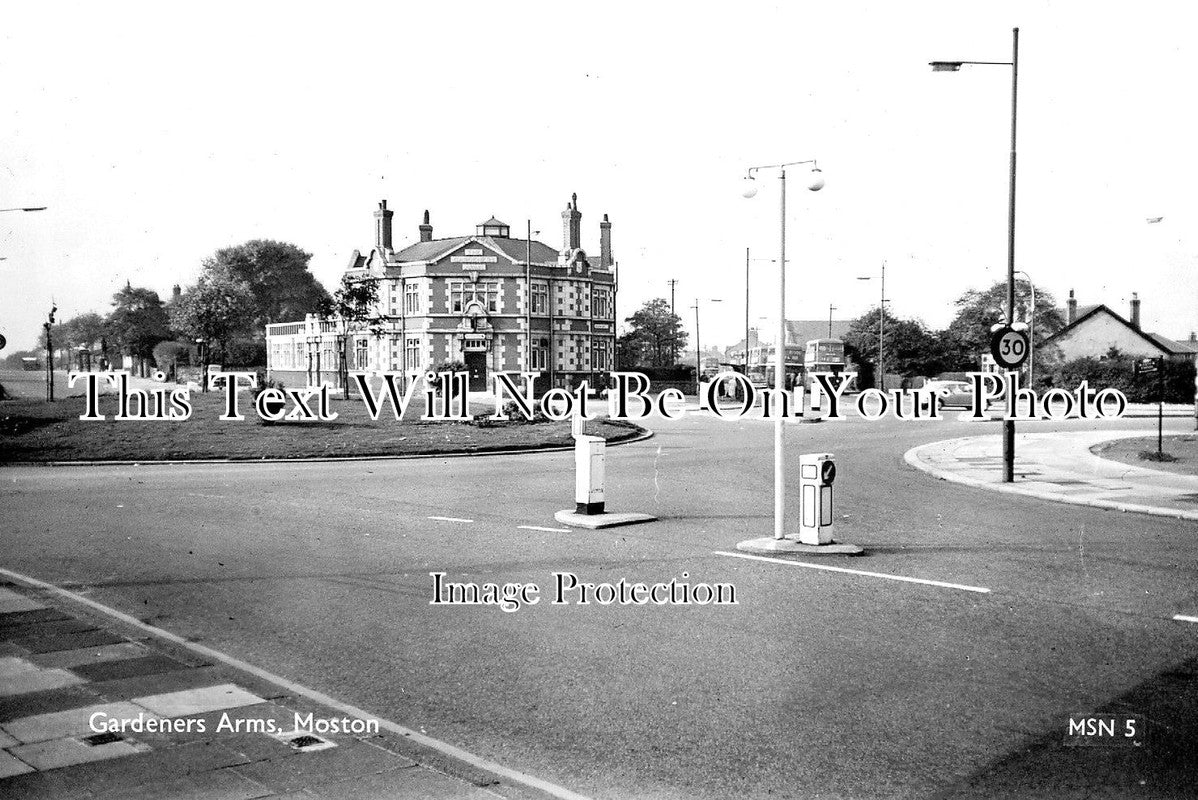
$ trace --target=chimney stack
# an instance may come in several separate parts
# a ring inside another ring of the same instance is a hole
[[[571,202],[567,204],[566,210],[562,212],[564,237],[564,250],[569,251],[581,249],[581,215],[578,209],[577,194],[573,193]]]
[[[181,297],[181,288],[179,284],[175,284],[172,288],[172,302],[178,302]]]
[[[607,269],[613,264],[613,260],[611,246],[611,224],[606,213],[603,218],[600,224],[600,261],[599,265],[600,269]]]
[[[379,204],[379,208],[373,213],[376,221],[376,247],[381,250],[386,251],[392,251],[392,219],[394,212],[387,209],[387,202],[384,198]]]
[[[1077,314],[1077,302],[1074,295],[1074,290],[1070,289],[1067,304],[1067,324],[1071,324],[1076,320]]]
[[[1135,329],[1140,330],[1140,301],[1137,293],[1133,291],[1130,303],[1130,320],[1131,324]]]
[[[419,227],[419,240],[422,242],[428,242],[432,241],[433,228],[430,223],[430,219],[429,210],[424,210],[423,222]]]

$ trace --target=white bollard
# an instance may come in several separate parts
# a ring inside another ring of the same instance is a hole
[[[832,544],[833,508],[832,484],[835,478],[836,469],[832,454],[828,453],[804,454],[800,456],[800,519],[799,542],[811,545]]]
[[[575,446],[576,488],[575,490],[576,513],[586,515],[603,514],[605,510],[604,488],[605,474],[605,439],[597,436],[575,435]]]

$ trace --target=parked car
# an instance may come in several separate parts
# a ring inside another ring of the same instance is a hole
[[[927,392],[935,392],[941,396],[940,408],[953,408],[958,407],[968,409],[973,407],[973,385],[971,381],[948,380],[935,380],[926,382],[921,390]],[[997,399],[990,399],[987,404],[988,409],[1002,402],[1001,396]]]
[[[973,401],[972,383],[965,381],[934,381],[926,382],[921,389],[926,393],[936,393],[942,398],[940,404],[941,408],[952,407],[962,407],[967,408],[971,406]]]

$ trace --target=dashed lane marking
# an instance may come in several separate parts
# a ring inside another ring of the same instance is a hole
[[[452,517],[438,516],[428,516],[427,518],[431,520],[462,523],[473,523],[475,520],[469,519]]]
[[[568,528],[559,528],[523,525],[519,525],[518,529],[546,532],[568,533],[572,530]]]
[[[1181,621],[1185,622],[1198,623],[1198,616],[1191,616],[1187,615],[1177,614],[1172,619],[1176,621]]]
[[[769,562],[792,566],[879,578],[896,581],[912,583],[966,591],[977,593],[991,593],[989,588],[965,585],[939,581],[882,573],[851,569],[842,567],[754,555],[745,553],[737,553],[722,551],[713,551],[718,555]]]

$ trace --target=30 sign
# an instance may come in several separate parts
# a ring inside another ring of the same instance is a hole
[[[998,365],[1006,369],[1018,369],[1028,357],[1029,347],[1028,337],[1024,331],[1016,330],[1008,325],[1001,325],[992,334],[990,344],[991,353]]]

